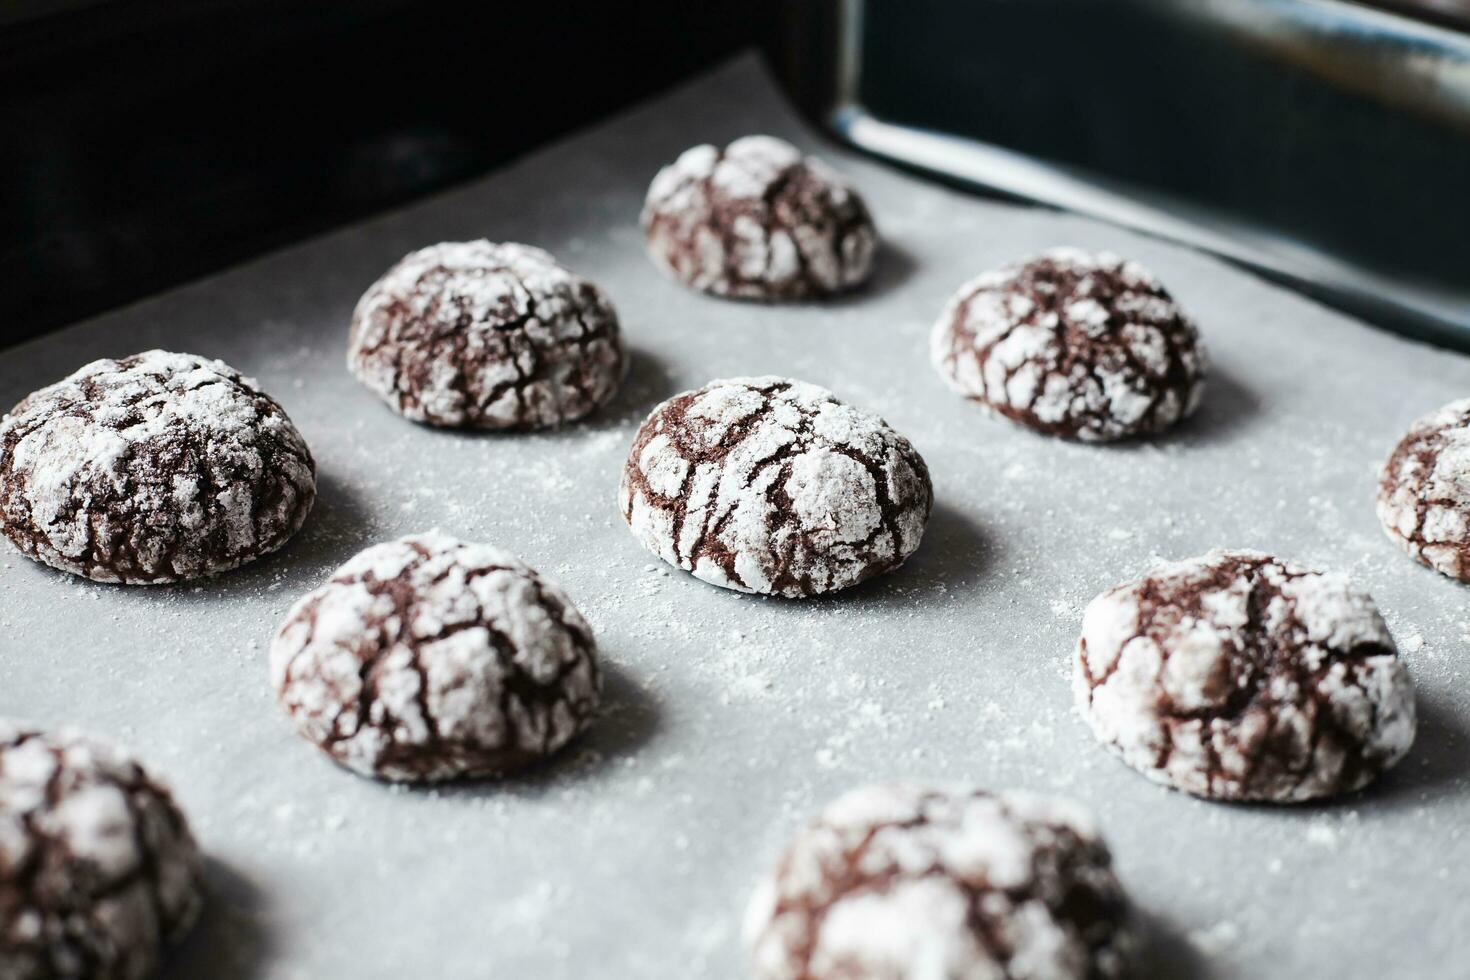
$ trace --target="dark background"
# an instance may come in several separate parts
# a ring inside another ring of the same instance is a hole
[[[659,91],[751,45],[763,46],[799,104],[819,115],[831,108],[836,0],[751,0],[734,4],[662,0],[548,0],[531,4],[452,0],[0,0],[0,347],[466,179]],[[1438,119],[1381,99],[1309,60],[1251,49],[1170,14],[1172,3],[1141,0],[866,0],[862,101],[882,119],[973,136],[1250,218],[1393,275],[1463,288],[1470,274],[1470,118]],[[1441,0],[1436,17],[1470,31],[1453,4]],[[1425,10],[1423,0],[1384,0],[1382,5]]]
[[[0,9],[0,346],[100,311],[351,219],[460,181],[663,88],[768,35],[776,2],[694,3],[667,0],[515,3],[393,0],[112,0],[108,2],[15,0]]]
[[[961,133],[1213,208],[1258,226],[1274,228],[1391,276],[1463,286],[1470,278],[1470,111],[1451,118],[1430,111],[1431,102],[1404,92],[1391,99],[1386,85],[1371,76],[1372,60],[1297,44],[1278,26],[1274,45],[1252,44],[1215,21],[1155,0],[1037,0],[961,4],[951,0],[867,0],[861,102],[878,117],[945,132]]]

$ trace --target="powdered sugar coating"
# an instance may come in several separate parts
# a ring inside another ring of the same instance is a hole
[[[7,978],[91,977],[138,980],[155,972],[165,944],[179,940],[193,924],[202,905],[200,857],[186,822],[167,789],[125,752],[66,730],[51,734],[0,720],[0,976]]]
[[[1461,581],[1470,581],[1470,399],[1453,402],[1416,421],[1395,448],[1383,468],[1378,489],[1377,512],[1385,531],[1417,560],[1443,574]]]
[[[682,393],[656,407],[640,428],[624,469],[618,495],[621,511],[640,543],[666,561],[709,583],[741,591],[800,597],[846,588],[900,565],[919,545],[934,499],[927,466],[912,445],[880,418],[839,401],[829,391],[810,384],[769,376],[715,381],[698,390]]]
[[[1074,661],[1075,701],[1098,740],[1149,779],[1198,795],[1223,800],[1297,802],[1357,790],[1403,758],[1413,741],[1416,724],[1413,684],[1373,600],[1340,575],[1318,572],[1256,552],[1214,551],[1200,558],[1166,564],[1142,578],[1110,589],[1088,605]]]
[[[1069,802],[1021,793],[940,790],[909,786],[871,786],[849,792],[832,803],[795,841],[753,898],[745,921],[755,974],[761,980],[847,980],[851,978],[932,978],[936,980],[1075,980],[1121,976],[1130,944],[1125,896],[1111,868],[1111,859],[1088,814]]]
[[[281,547],[301,526],[315,499],[315,465],[306,443],[279,405],[248,379],[218,360],[154,350],[122,359],[93,361],[62,381],[29,395],[0,422],[0,530],[24,553],[54,567],[99,581],[151,585],[224,572]]]
[[[771,136],[756,135],[737,139],[723,150],[707,144],[693,147],[656,175],[648,192],[641,219],[651,257],[664,269],[687,286],[716,295],[759,300],[793,300],[831,295],[856,287],[869,278],[878,237],[864,201],[847,182],[816,157],[805,157],[791,144]]]
[[[269,667],[278,699],[301,733],[344,766],[361,774],[396,781],[435,781],[508,772],[555,753],[587,725],[599,704],[601,681],[591,629],[563,591],[505,551],[432,532],[372,546],[346,563],[324,585],[294,604],[272,644]]]
[[[363,294],[354,312],[348,350],[348,367],[365,385],[406,418],[439,426],[491,429],[548,428],[584,417],[614,396],[628,368],[616,312],[600,288],[562,267],[547,252],[527,245],[481,241],[436,244],[409,254]]]
[[[1086,441],[1108,441],[1160,431],[1193,413],[1200,399],[1206,359],[1195,327],[1151,273],[1139,264],[1105,253],[1094,255],[1072,248],[1057,248],[1024,263],[985,273],[961,288],[937,321],[931,339],[931,358],[946,384],[997,413],[1043,433]]]

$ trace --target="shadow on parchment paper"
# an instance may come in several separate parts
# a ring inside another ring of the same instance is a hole
[[[1121,445],[1136,446],[1150,444],[1159,446],[1176,445],[1186,446],[1216,442],[1230,435],[1258,413],[1261,400],[1231,372],[1215,363],[1211,363],[1201,401],[1194,415],[1168,430],[1146,440],[1131,440]]]
[[[440,784],[431,788],[441,797],[470,797],[488,794],[537,797],[573,781],[589,777],[637,753],[655,737],[662,727],[662,712],[650,691],[631,676],[623,665],[611,662],[604,656],[601,662],[604,686],[601,708],[588,729],[544,765],[504,777]]]
[[[235,570],[208,579],[192,580],[166,586],[139,587],[119,586],[128,597],[148,601],[163,593],[173,600],[202,603],[216,602],[219,595],[261,591],[273,587],[281,589],[284,596],[294,597],[295,593],[318,585],[338,566],[362,549],[379,540],[369,511],[358,493],[332,474],[319,471],[317,475],[317,499],[301,530],[279,550]]]
[[[660,358],[644,348],[628,345],[626,350],[630,363],[628,374],[612,400],[585,419],[561,429],[548,431],[548,435],[574,438],[589,432],[599,432],[641,422],[653,407],[674,393],[667,364]]]
[[[1452,706],[1420,694],[1417,701],[1418,728],[1415,740],[1407,756],[1396,766],[1380,777],[1361,792],[1326,802],[1323,806],[1387,812],[1404,808],[1419,808],[1437,799],[1470,796],[1470,732],[1465,721],[1457,717]],[[1291,808],[1293,812],[1310,813],[1313,808]]]
[[[533,438],[572,441],[597,433],[641,422],[655,405],[674,393],[669,370],[665,361],[644,348],[626,344],[625,348],[629,361],[628,374],[611,400],[583,419],[557,428],[501,431],[485,429],[441,427],[421,422],[411,422],[426,438],[468,441],[524,440]]]
[[[871,278],[861,286],[846,293],[821,301],[821,305],[833,307],[843,307],[871,302],[903,286],[916,272],[918,264],[909,251],[894,242],[880,239],[874,261],[874,268]],[[948,299],[947,295],[933,311],[936,318]]]
[[[1138,945],[1129,963],[1128,976],[1150,980],[1205,980],[1214,975],[1206,960],[1179,930],[1157,913],[1135,906],[1133,914]]]
[[[278,552],[258,563],[261,572],[271,574],[294,573],[297,566],[313,568],[312,579],[321,577],[379,538],[370,510],[359,492],[331,472],[319,471],[317,478],[318,494],[316,502],[301,531]]]
[[[968,515],[940,499],[935,505],[919,548],[901,567],[855,587],[835,593],[799,600],[773,599],[807,608],[826,605],[853,604],[881,606],[900,605],[912,609],[925,597],[936,602],[967,591],[989,570],[1000,564],[1001,550],[998,540]]]
[[[204,862],[205,904],[198,922],[182,943],[168,954],[158,980],[196,980],[205,976],[215,980],[246,980],[261,975],[270,946],[263,895],[254,884],[222,862],[206,857]]]
[[[1470,796],[1470,730],[1453,712],[1451,707],[1426,698],[1421,694],[1417,699],[1418,727],[1414,743],[1406,757],[1364,789],[1354,793],[1291,805],[1250,802],[1233,802],[1215,805],[1258,812],[1279,820],[1298,819],[1309,820],[1337,810],[1359,811],[1365,814],[1387,814],[1402,808],[1418,809],[1440,798]]]

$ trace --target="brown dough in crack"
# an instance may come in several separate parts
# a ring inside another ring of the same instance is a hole
[[[513,243],[499,244],[483,241],[432,245],[406,256],[365,293],[353,314],[347,365],[359,380],[405,418],[438,426],[502,430],[544,429],[583,418],[613,397],[629,367],[616,313],[601,289],[562,267],[544,250]]]
[[[277,698],[302,735],[344,766],[359,774],[395,781],[434,781],[508,773],[553,754],[588,725],[600,701],[601,681],[592,630],[563,591],[505,551],[432,532],[372,546],[346,563],[321,587],[296,602],[271,645],[270,670]]]
[[[1090,442],[1109,441],[1159,432],[1194,412],[1201,396],[1206,359],[1196,328],[1154,276],[1140,265],[1106,253],[1094,255],[1070,248],[1057,248],[1027,262],[986,273],[961,288],[934,325],[930,357],[947,385],[993,412],[1044,434]]]
[[[48,733],[0,720],[0,977],[22,980],[69,977],[102,980],[140,980],[155,973],[167,945],[181,940],[197,919],[202,903],[200,856],[185,819],[166,787],[124,751],[68,730]]]
[[[817,386],[776,377],[718,380],[698,390],[680,394],[656,407],[639,429],[624,469],[619,491],[621,512],[641,544],[665,560],[707,582],[740,591],[802,597],[846,588],[899,566],[919,545],[934,499],[927,466],[909,441],[876,416],[847,405]]]
[[[1416,724],[1413,684],[1374,601],[1340,575],[1320,572],[1257,552],[1216,551],[1196,559],[1166,564],[1140,579],[1111,588],[1089,604],[1073,661],[1076,704],[1100,743],[1150,779],[1196,795],[1223,800],[1298,802],[1358,790],[1403,758],[1413,741]]]
[[[218,360],[154,350],[117,360],[95,360],[64,380],[31,394],[0,421],[0,531],[25,554],[51,566],[98,581],[137,584],[165,583],[222,573],[280,548],[301,527],[315,500],[315,464],[305,441],[280,406],[252,381]]]
[[[791,144],[771,136],[747,136],[721,150],[708,144],[690,148],[653,179],[641,217],[650,255],[658,265],[686,286],[719,296],[765,301],[791,301],[830,296],[859,286],[870,277],[878,238],[865,202],[844,179],[815,157],[805,157]]]
[[[1470,581],[1470,399],[1453,402],[1415,422],[1393,451],[1383,468],[1378,489],[1377,512],[1386,533],[1415,559],[1442,574],[1461,581]]]
[[[1104,980],[1122,975],[1132,942],[1126,898],[1111,868],[1111,857],[1088,814],[1067,801],[1026,794],[879,785],[853,790],[833,802],[797,838],[752,899],[745,924],[757,980],[854,980],[858,978],[994,978],[998,980]]]

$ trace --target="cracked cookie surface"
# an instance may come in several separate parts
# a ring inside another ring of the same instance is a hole
[[[837,294],[862,284],[870,276],[878,238],[865,202],[845,180],[816,157],[805,157],[791,144],[771,136],[749,136],[736,140],[723,150],[708,144],[691,148],[657,174],[649,189],[641,218],[650,255],[660,267],[686,286],[719,296],[768,301],[800,300]]]
[[[1189,415],[1198,407],[1207,361],[1196,328],[1154,276],[1141,265],[1106,253],[1094,255],[1072,248],[1057,248],[1029,261],[982,274],[958,290],[935,325],[931,340],[931,359],[948,386],[997,414],[1044,434],[1092,442],[1109,441],[1159,432]]]
[[[558,265],[546,251],[521,244],[481,241],[436,244],[409,254],[365,292],[354,311],[349,340],[348,367],[359,380],[405,418],[438,426],[501,430],[548,428],[585,417],[613,397],[629,367],[616,312],[599,287]]]
[[[271,645],[270,672],[278,700],[302,735],[345,767],[360,774],[395,781],[429,781],[493,775],[518,769],[558,751],[590,722],[600,699],[601,681],[591,629],[563,591],[507,552],[433,532],[372,546],[348,561],[321,587],[296,602]]]
[[[166,945],[178,941],[192,927],[202,905],[200,856],[185,819],[167,789],[124,751],[68,730],[48,733],[0,720],[0,976],[17,980],[84,978],[91,980],[137,980],[154,974]]]
[[[0,531],[25,554],[51,566],[98,581],[137,584],[165,583],[222,573],[280,548],[301,527],[315,499],[315,464],[305,441],[277,402],[220,360],[154,350],[117,360],[97,360],[62,381],[29,395],[0,422]]]
[[[700,389],[680,394],[656,407],[640,427],[625,466],[619,488],[620,511],[640,542],[661,558],[707,582],[738,591],[804,597],[845,588],[897,567],[918,548],[934,500],[928,469],[913,446],[878,417],[845,404],[818,386],[770,376],[715,381]]]
[[[1076,704],[1098,740],[1125,762],[1153,780],[1196,795],[1216,799],[1289,803],[1351,792],[1366,785],[1405,756],[1415,736],[1416,716],[1412,680],[1372,599],[1339,575],[1320,572],[1257,552],[1216,551],[1195,559],[1165,564],[1144,577],[1109,589],[1088,606],[1073,661]]]
[[[800,834],[752,898],[744,929],[759,980],[894,980],[923,977],[938,980],[1101,980],[1122,975],[1131,941],[1126,898],[1112,870],[1111,859],[1088,814],[1070,802],[1027,794],[898,786],[865,786],[836,799]]]
[[[1470,582],[1470,398],[1452,403],[1416,421],[1395,448],[1381,471],[1376,510],[1386,533],[1419,562],[1449,577]]]

